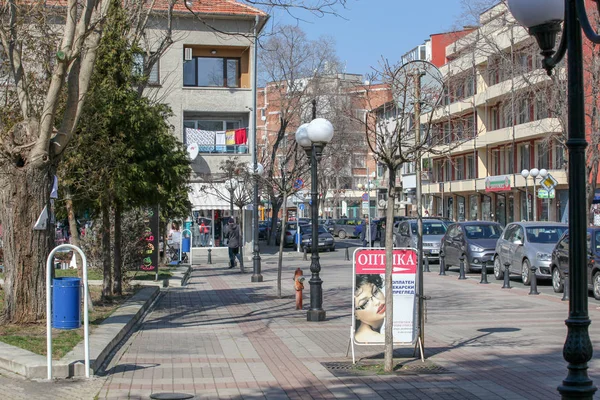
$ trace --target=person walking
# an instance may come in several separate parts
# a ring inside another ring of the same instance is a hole
[[[200,225],[199,228],[200,235],[201,247],[207,247],[209,228],[205,224],[204,220],[202,220]]]
[[[371,220],[370,227],[370,233],[371,247],[375,247],[374,245],[376,240],[379,240],[379,235],[377,223],[375,221]]]
[[[239,228],[239,225],[236,224],[234,218],[230,217],[228,221],[228,230],[227,234],[228,240],[229,267],[229,269],[235,268],[235,259],[238,258],[240,265],[240,272],[244,274],[243,260],[239,250],[241,243],[241,236]]]
[[[363,247],[367,247],[368,245],[367,239],[368,235],[367,228],[368,230],[369,224],[368,226],[369,220],[368,216],[365,215],[365,216],[361,224],[361,230],[359,238],[361,241]]]

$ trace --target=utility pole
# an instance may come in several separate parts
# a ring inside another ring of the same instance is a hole
[[[420,342],[424,349],[424,303],[423,264],[423,233],[422,204],[421,155],[421,126],[420,122],[421,114],[421,78],[426,74],[418,70],[414,75],[415,93],[414,116],[415,142],[416,149],[415,153],[416,191],[417,225],[418,238],[417,247],[417,256],[418,296],[419,333]]]

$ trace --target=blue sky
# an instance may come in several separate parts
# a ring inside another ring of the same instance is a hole
[[[371,66],[377,66],[382,56],[392,62],[397,61],[401,55],[424,41],[430,34],[444,32],[455,28],[462,11],[460,0],[348,0],[347,9],[339,8],[339,12],[345,19],[333,16],[318,17],[306,13],[294,12],[303,19],[299,24],[312,40],[324,35],[329,35],[335,38],[338,57],[346,63],[346,72],[364,74],[372,71]],[[279,24],[297,24],[295,20],[286,13],[279,11],[272,15],[272,22]]]

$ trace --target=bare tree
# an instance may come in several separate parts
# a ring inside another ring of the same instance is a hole
[[[305,33],[299,27],[287,26],[282,28],[280,35],[268,39],[264,44],[261,52],[262,80],[268,82],[265,87],[270,109],[277,113],[277,118],[274,122],[275,128],[268,127],[262,146],[262,162],[265,167],[265,180],[271,183],[265,189],[273,207],[271,233],[275,232],[277,215],[282,204],[283,182],[278,166],[278,158],[283,157],[287,164],[295,158],[290,155],[290,151],[296,151],[295,146],[290,143],[294,141],[293,131],[302,123],[314,118],[313,103],[317,98],[328,98],[332,87],[323,82],[336,82],[339,62],[335,56],[334,45],[330,39],[322,38],[315,41],[308,40]],[[295,173],[304,170],[288,164],[288,170]],[[322,101],[322,110],[329,110],[327,103]]]

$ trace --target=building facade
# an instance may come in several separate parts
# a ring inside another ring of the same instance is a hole
[[[423,186],[426,211],[432,215],[442,215],[457,221],[470,220],[488,220],[497,221],[504,225],[512,221],[533,220],[565,221],[567,212],[567,181],[563,129],[558,110],[552,102],[557,85],[542,70],[538,47],[525,29],[517,25],[504,4],[499,4],[480,14],[480,26],[447,45],[445,49],[446,62],[441,68],[446,85],[442,107],[436,111],[433,120],[433,134],[440,144],[425,158],[425,169],[431,181]],[[524,179],[521,170],[546,169],[553,180],[552,190],[541,189],[541,177]]]
[[[251,163],[254,126],[251,112],[253,101],[253,86],[255,70],[254,49],[255,38],[269,18],[264,12],[244,4],[223,0],[207,2],[190,2],[186,5],[196,14],[189,12],[185,5],[176,2],[172,24],[173,43],[161,57],[150,76],[150,84],[144,95],[170,105],[173,112],[170,122],[177,137],[188,147],[197,149],[197,155],[192,162],[191,192],[189,198],[192,204],[192,213],[184,226],[193,233],[192,247],[224,246],[225,221],[231,216],[230,207],[231,193],[225,185],[222,166],[225,160]],[[159,13],[154,13],[151,25],[157,28],[149,30],[149,44],[158,43],[161,39],[168,20]],[[206,242],[201,242],[198,225],[202,220],[209,228],[209,236]],[[245,223],[245,243],[251,239],[251,223]],[[250,212],[241,212],[235,206],[234,215],[238,217],[250,216]]]

